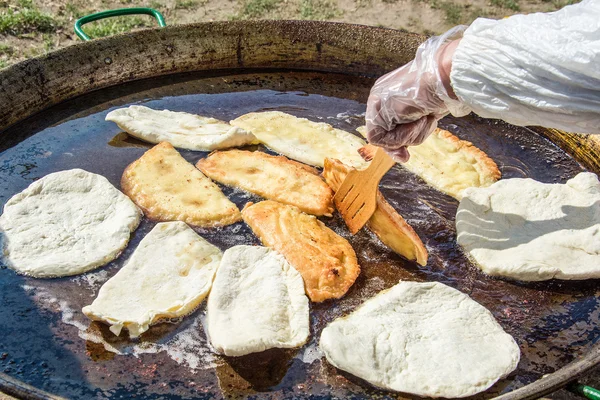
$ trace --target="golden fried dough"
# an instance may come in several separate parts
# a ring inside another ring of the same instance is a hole
[[[415,261],[421,265],[426,265],[428,256],[427,251],[421,240],[410,225],[396,211],[385,199],[378,189],[376,202],[377,207],[374,213],[366,224],[367,228],[376,234],[385,245],[389,247],[395,252],[408,260]],[[345,178],[345,176],[353,169],[337,160],[327,158],[325,162],[323,173],[324,178],[333,190],[337,190]]]
[[[365,168],[368,164],[361,158],[357,152],[359,148],[365,145],[365,141],[353,134],[333,127],[328,124],[315,122],[278,111],[268,111],[245,114],[230,122],[231,125],[239,127],[254,134],[258,140],[274,151],[293,159],[314,166],[323,167],[325,157],[332,157],[341,160],[345,163],[359,169]]]
[[[244,220],[261,240],[263,244],[281,253],[292,266],[302,275],[307,293],[312,302],[318,302],[342,297],[352,285],[358,276],[360,271],[355,252],[347,241],[328,228],[315,217],[301,212],[297,207],[283,204],[274,201],[268,200],[256,204],[248,203],[241,213]]]
[[[331,216],[334,209],[332,201],[333,191],[323,180],[315,169],[282,156],[274,156],[258,151],[229,150],[213,152],[206,158],[199,161],[196,166],[208,177],[223,184],[238,187],[268,199],[275,200],[285,204],[294,205],[304,212],[319,216],[323,215]]]
[[[208,227],[229,225],[240,220],[241,216],[238,207],[228,200],[217,185],[190,164],[168,142],[162,142],[149,150],[141,157],[126,168],[121,179],[122,190],[127,195],[140,207],[149,218],[161,221],[179,220],[195,226]]]
[[[495,162],[485,153],[470,142],[460,139],[448,131],[437,128],[421,145],[409,147],[410,159],[405,163],[400,165],[419,176],[429,184],[442,192],[460,200],[464,189],[468,187],[486,187],[500,179],[501,174]],[[369,152],[362,148],[360,153],[369,159]],[[356,129],[362,134],[365,130],[361,128]]]

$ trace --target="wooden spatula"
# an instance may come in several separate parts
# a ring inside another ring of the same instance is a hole
[[[396,162],[381,148],[377,148],[374,156],[369,166],[364,170],[358,171],[356,170],[349,172],[334,197],[334,203],[339,211],[352,234],[356,234],[366,223],[376,210],[376,195],[379,183],[381,179],[385,174]]]

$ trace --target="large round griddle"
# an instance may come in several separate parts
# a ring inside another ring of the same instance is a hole
[[[78,277],[42,280],[19,276],[9,269],[0,269],[0,389],[28,398],[46,398],[53,395],[71,398],[221,398],[225,397],[286,398],[398,398],[398,394],[382,391],[329,365],[318,351],[318,337],[325,324],[351,311],[367,299],[402,280],[443,282],[466,293],[490,310],[507,332],[515,337],[523,354],[518,370],[477,398],[488,398],[503,394],[508,398],[536,397],[555,388],[589,369],[597,360],[599,286],[597,281],[521,283],[489,278],[479,271],[456,246],[454,224],[457,201],[428,187],[421,179],[397,166],[382,180],[382,193],[416,230],[431,253],[428,265],[422,268],[397,256],[365,230],[351,237],[338,215],[322,221],[352,243],[363,271],[344,299],[311,305],[311,340],[298,350],[274,350],[238,358],[216,356],[211,351],[203,332],[204,306],[180,321],[155,325],[137,341],[115,336],[102,324],[89,322],[81,312],[83,306],[91,303],[101,284],[117,272],[155,222],[144,219],[124,253],[109,265]],[[285,22],[261,22],[232,24],[205,24],[149,31],[84,44],[21,64],[1,73],[1,112],[6,129],[0,134],[1,204],[38,178],[55,171],[79,167],[105,176],[118,188],[123,169],[150,146],[123,135],[115,124],[103,121],[109,110],[132,104],[190,112],[228,120],[252,111],[279,110],[350,131],[364,123],[362,116],[373,77],[409,60],[420,37],[395,31],[340,24]],[[439,125],[484,150],[498,163],[504,177],[530,177],[545,182],[563,182],[586,168],[593,170],[594,139],[542,130],[538,132],[470,116],[459,119],[447,117]],[[238,223],[225,228],[196,231],[223,250],[235,244],[260,244],[246,225]],[[239,207],[260,198],[222,186],[223,190]],[[567,150],[573,140],[590,150],[568,152],[555,145],[547,136]],[[207,153],[182,151],[184,158],[194,163]],[[269,151],[260,145],[251,149]]]

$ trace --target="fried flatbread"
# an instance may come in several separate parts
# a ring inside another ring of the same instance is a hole
[[[290,348],[299,347],[306,343],[309,335],[309,302],[305,294],[302,277],[285,259],[282,255],[266,247],[238,245],[226,250],[215,278],[207,304],[207,331],[213,346],[218,353],[230,356],[241,356],[274,348]]]
[[[212,118],[200,116],[183,112],[177,112],[166,110],[156,110],[142,106],[133,105],[129,107],[114,110],[107,114],[106,120],[114,122],[123,130],[136,138],[152,143],[169,142],[175,147],[179,148],[202,151],[208,151],[240,146],[258,142],[254,135],[240,128],[232,126],[225,122]]]
[[[331,216],[333,211],[333,191],[323,180],[315,169],[282,156],[274,156],[261,152],[256,152],[237,150],[212,152],[207,158],[199,160],[197,167],[206,175],[212,179],[223,184],[240,188],[256,194],[267,199],[275,200],[285,204],[295,205],[303,212],[319,216]]]
[[[261,240],[263,244],[281,253],[292,266],[302,275],[305,285],[305,289],[311,301],[318,302],[342,297],[352,285],[358,276],[360,271],[355,252],[347,241],[328,228],[314,216],[303,213],[296,207],[282,204],[271,200],[267,200],[256,204],[248,203],[241,213],[244,220]]]
[[[127,167],[122,176],[121,185],[124,192],[140,207],[144,210],[147,217],[161,221],[179,220],[195,226],[208,227],[229,225],[240,220],[241,216],[238,208],[221,191],[217,185],[190,164],[166,141],[155,146]]]
[[[130,337],[136,337],[148,330],[149,326],[161,320],[181,317],[191,313],[198,307],[210,291],[214,276],[222,257],[221,251],[198,235],[182,221],[158,223],[143,239],[125,265],[101,287],[93,303],[83,308],[83,313],[91,319],[104,322],[111,325],[110,329],[115,335],[119,335],[123,327],[129,331]]]
[[[356,127],[356,131],[360,133],[364,138],[367,138],[367,133],[366,126],[361,126],[357,128]]]
[[[347,164],[359,169],[364,169],[368,165],[357,152],[359,148],[365,145],[364,141],[358,137],[348,132],[334,128],[328,124],[315,122],[278,111],[251,113],[239,117],[230,123],[253,133],[260,141],[273,150],[292,159],[314,166],[323,167],[325,158],[330,157],[338,159]]]
[[[459,200],[461,199],[463,190],[469,187],[486,187],[500,179],[501,174],[496,164],[489,156],[469,142],[460,139],[448,131],[437,128],[421,145],[409,147],[410,159],[405,163],[400,165],[419,176],[434,188]],[[367,159],[373,158],[372,148],[361,148],[361,154]],[[357,129],[361,134],[366,134],[362,128]]]
[[[374,213],[366,224],[367,228],[377,235],[384,244],[389,247],[395,252],[408,260],[415,261],[420,265],[426,265],[428,256],[427,251],[421,240],[410,225],[396,211],[385,199],[379,190],[377,192],[377,207]],[[338,160],[326,158],[323,175],[328,185],[335,191],[336,191],[352,168],[345,165]]]

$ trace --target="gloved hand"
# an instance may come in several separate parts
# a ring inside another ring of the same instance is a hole
[[[421,144],[437,126],[437,121],[450,112],[456,116],[463,116],[471,111],[455,97],[450,84],[450,72],[452,55],[466,26],[458,26],[440,36],[432,37],[419,46],[414,60],[403,66],[379,78],[373,86],[368,100],[366,116],[367,138],[372,144],[382,147],[398,161],[405,162],[409,159],[408,146]]]

